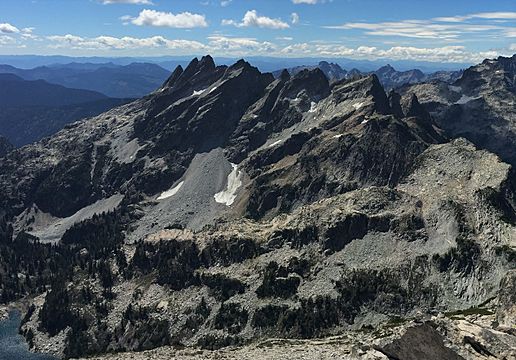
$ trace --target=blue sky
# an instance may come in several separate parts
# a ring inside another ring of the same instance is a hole
[[[0,54],[53,54],[79,56],[123,56],[198,55],[209,53],[219,56],[239,56],[262,55],[284,57],[339,57],[361,59],[419,60],[441,62],[476,62],[485,58],[516,53],[516,0],[258,0],[0,0]]]

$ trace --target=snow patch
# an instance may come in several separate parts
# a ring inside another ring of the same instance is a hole
[[[184,181],[182,181],[179,183],[174,187],[162,193],[157,199],[158,200],[163,200],[171,197],[175,195],[180,190],[184,183]]]
[[[364,102],[358,102],[360,103],[353,104],[353,106],[355,109],[356,110],[360,109],[364,104]]]
[[[279,139],[281,140],[278,140],[272,143],[267,147],[270,148],[271,148],[281,143],[283,140]]]
[[[457,102],[457,104],[465,104],[471,101],[478,99],[479,98],[474,98],[466,95],[462,95],[462,96]]]
[[[362,125],[367,124],[369,120],[368,119],[364,119],[361,123]]]
[[[334,139],[338,139],[344,136],[344,134],[338,134],[333,136]]]
[[[220,192],[215,194],[214,198],[217,203],[225,204],[227,206],[231,206],[234,202],[237,196],[237,192],[242,184],[241,175],[243,174],[238,169],[238,165],[231,163],[233,169],[229,175],[227,179],[227,186],[226,190]]]
[[[192,96],[198,96],[202,94],[207,90],[205,89],[197,91],[195,91],[193,92]]]
[[[210,94],[215,91],[218,87],[216,86],[212,88],[209,92]]]
[[[313,102],[311,102],[311,107],[309,111],[307,112],[311,113],[315,113],[317,109],[317,103]]]
[[[449,90],[455,92],[459,93],[462,92],[462,88],[459,86],[457,86],[449,85]]]

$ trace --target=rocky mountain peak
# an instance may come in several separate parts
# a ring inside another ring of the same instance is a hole
[[[288,82],[283,90],[283,94],[290,94],[295,97],[301,90],[305,90],[309,97],[315,99],[322,99],[329,95],[330,85],[328,79],[320,68],[316,68],[311,70],[306,69],[294,75]]]
[[[281,75],[280,73],[279,79],[282,81],[286,81],[290,80],[291,76],[288,70],[287,69],[283,69],[285,70],[282,70]]]
[[[407,97],[402,103],[402,109],[405,116],[410,117],[416,117],[429,118],[429,115],[425,108],[421,105],[418,99],[416,94],[411,94],[411,96]]]
[[[396,72],[395,68],[393,67],[389,64],[388,64],[379,68],[376,72],[378,74],[384,75],[389,74],[395,72]]]
[[[401,105],[401,95],[395,91],[391,90],[388,95],[389,106],[390,106],[392,112],[396,117],[400,118],[404,117],[404,114]]]
[[[182,74],[184,71],[183,67],[180,65],[178,65],[172,73],[171,75],[166,81],[163,85],[162,88],[168,88],[173,86]]]
[[[205,69],[210,70],[216,69],[215,68],[216,66],[214,60],[211,55],[207,55],[202,57],[198,64],[201,71]]]

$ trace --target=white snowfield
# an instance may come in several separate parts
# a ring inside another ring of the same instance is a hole
[[[228,176],[227,182],[227,186],[226,190],[220,192],[215,194],[214,198],[217,203],[225,204],[227,206],[231,206],[234,202],[237,196],[238,189],[242,186],[242,182],[241,178],[242,174],[238,169],[238,165],[231,163],[233,169]]]
[[[309,113],[315,113],[317,109],[317,103],[313,102],[311,102],[311,107],[309,111]]]
[[[175,195],[180,190],[184,183],[184,181],[182,181],[179,183],[174,187],[162,193],[157,199],[158,200],[163,200],[171,197]]]
[[[218,87],[216,86],[212,88],[209,92],[210,93],[214,92]]]

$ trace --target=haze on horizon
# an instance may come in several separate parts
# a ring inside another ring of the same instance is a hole
[[[400,60],[467,63],[473,63],[502,55],[511,55],[516,52],[516,13],[513,0],[482,1],[478,0],[436,0],[431,2],[399,0],[213,0],[76,0],[2,0],[0,7],[0,55],[26,54],[39,55],[95,56],[175,56],[209,54],[228,57],[251,56],[346,58],[369,60]]]

